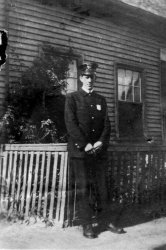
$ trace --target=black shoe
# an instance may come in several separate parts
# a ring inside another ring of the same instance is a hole
[[[109,225],[107,228],[107,230],[113,233],[118,234],[122,234],[126,233],[126,230],[125,232],[123,228],[119,228],[112,225]]]
[[[89,225],[85,225],[83,228],[83,235],[87,238],[92,239],[97,238],[97,236],[94,232],[91,224],[87,224]]]

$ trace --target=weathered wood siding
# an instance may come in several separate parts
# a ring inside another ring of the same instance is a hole
[[[115,74],[115,62],[122,62],[136,65],[145,68],[145,81],[144,85],[145,105],[144,123],[146,132],[149,136],[153,136],[155,140],[160,141],[162,136],[162,125],[160,101],[160,65],[159,50],[163,42],[147,33],[140,30],[142,29],[129,23],[126,27],[117,24],[110,20],[92,17],[91,16],[83,20],[73,12],[59,7],[51,7],[38,4],[28,0],[17,0],[10,6],[9,17],[9,30],[10,56],[9,60],[10,66],[10,81],[16,81],[19,75],[28,66],[30,66],[34,58],[39,52],[39,46],[43,42],[47,42],[57,47],[62,48],[66,51],[71,47],[75,53],[80,55],[85,62],[94,61],[99,62],[98,76],[95,88],[107,98],[110,118],[112,125],[112,139],[115,138],[116,124],[116,110],[115,105],[116,101]]]
[[[6,87],[6,78],[7,80],[6,73],[6,65],[4,66],[3,67],[0,72],[0,116],[2,115],[4,107],[3,107],[5,95]],[[7,30],[6,8],[5,0],[0,0],[0,30],[5,30],[3,29]]]

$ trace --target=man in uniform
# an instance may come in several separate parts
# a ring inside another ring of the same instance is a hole
[[[96,78],[96,72],[97,66],[96,62],[91,64],[84,64],[80,66],[80,80],[82,83],[82,88],[78,91],[68,94],[66,98],[65,111],[65,120],[66,126],[69,136],[68,146],[69,156],[69,170],[73,178],[70,181],[76,183],[77,200],[77,205],[79,210],[79,214],[83,228],[83,235],[88,238],[94,238],[98,236],[94,232],[92,225],[92,219],[94,208],[100,213],[104,215],[104,211],[107,206],[107,187],[106,183],[107,167],[107,149],[110,137],[110,123],[107,111],[107,105],[104,97],[98,94],[92,89]],[[116,228],[111,224],[107,225],[107,229],[116,233],[123,233],[123,229]],[[92,204],[90,197],[90,191],[95,191],[95,204]]]

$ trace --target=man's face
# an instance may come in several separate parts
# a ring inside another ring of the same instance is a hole
[[[80,76],[80,80],[82,83],[84,88],[88,90],[92,90],[93,88],[93,87],[95,80],[95,75],[82,75]]]

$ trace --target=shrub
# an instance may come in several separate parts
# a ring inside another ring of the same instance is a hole
[[[33,64],[23,73],[19,82],[12,83],[6,99],[7,103],[6,111],[0,122],[1,134],[1,141],[9,143],[47,143],[66,142],[66,130],[64,120],[64,110],[65,96],[67,84],[66,77],[67,79],[67,73],[69,69],[69,64],[72,59],[70,55],[66,57],[60,55],[56,49],[48,45],[44,45],[42,49],[39,57],[35,58]]]

